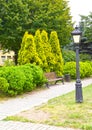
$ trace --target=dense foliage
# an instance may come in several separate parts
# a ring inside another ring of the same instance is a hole
[[[57,31],[52,31],[50,35],[50,40],[49,40],[51,47],[51,51],[55,59],[55,61],[53,71],[54,71],[58,74],[56,75],[62,75],[63,69],[63,60],[61,51],[59,41],[58,36],[56,32]]]
[[[25,92],[31,91],[37,87],[39,86],[41,87],[44,83],[46,80],[44,76],[43,72],[41,68],[35,65],[30,64],[26,64],[26,65],[15,66],[9,67],[1,67],[0,70],[0,80],[1,84],[0,87],[0,91],[10,96],[15,96],[21,94]]]
[[[55,58],[51,51],[51,49],[52,49],[49,41],[48,34],[45,30],[42,30],[41,35],[42,42],[43,46],[43,48],[46,58],[48,66],[46,70],[46,72],[48,72],[53,71],[55,62]]]
[[[92,42],[92,12],[90,12],[89,15],[85,16],[86,15],[81,15],[81,20],[80,25],[81,27],[83,32],[83,36],[86,37],[88,42]]]
[[[80,56],[80,61],[92,61],[92,56],[89,54],[84,54],[82,53],[78,56]]]
[[[34,63],[38,65],[42,64],[42,63],[39,57],[38,58],[38,53],[36,51],[36,46],[34,42],[34,38],[33,35],[26,33],[25,34],[23,38],[21,48],[19,52],[18,58],[18,62],[21,64],[32,63]]]
[[[74,61],[76,61],[76,52],[72,50],[64,49],[62,49],[62,54],[64,61],[64,63]],[[90,54],[80,53],[79,56],[80,61],[84,61],[82,62],[87,61],[92,61],[92,56]]]
[[[52,0],[54,1],[48,0],[35,0],[37,1],[30,0],[29,5],[30,3],[29,9],[30,7],[31,16],[32,20],[33,20],[31,24],[31,32],[34,34],[37,29],[46,30],[50,35],[50,32],[54,30],[57,31],[61,46],[63,46],[67,44],[69,44],[71,34],[72,26],[72,21],[71,17],[72,18],[70,14],[70,9],[68,5],[68,1],[62,0]]]
[[[75,51],[66,49],[64,49],[62,50],[62,54],[64,61],[64,63],[74,61],[76,60],[76,55]]]
[[[40,30],[37,30],[35,33],[34,40],[36,47],[36,51],[38,55],[38,56],[41,60],[42,61],[41,68],[43,68],[44,71],[46,71],[48,67],[47,59],[46,58],[44,50],[44,44],[42,42],[41,34]]]
[[[23,2],[22,0],[10,0],[4,1],[6,0],[1,0],[0,3],[0,45],[1,43],[3,48],[4,46],[4,48],[13,50],[17,55],[18,50],[19,50],[22,37],[22,36],[26,30],[28,26],[30,21],[29,17],[29,13],[28,4]]]
[[[5,78],[1,77],[0,78],[0,92],[6,93],[8,90],[9,84]]]
[[[48,36],[48,33],[44,30],[43,29],[40,33],[40,30],[37,30],[34,37],[32,34],[28,34],[27,32],[25,33],[23,38],[22,40],[21,47],[18,54],[18,63],[22,65],[23,64],[30,63],[38,65],[42,68],[44,72],[51,72],[53,71],[57,73],[57,75],[62,75],[63,71],[63,60],[61,51],[58,37],[56,31],[52,31],[50,35],[50,39]]]
[[[92,74],[92,63],[90,62],[80,62],[80,76],[81,78],[90,77]],[[76,77],[76,62],[67,62],[64,66],[64,74],[70,74],[70,75],[74,80]]]
[[[13,50],[16,54],[15,56],[17,57],[18,50],[20,49],[20,45],[25,31],[29,31],[30,32],[34,35],[37,29],[46,30],[50,35],[50,32],[54,30],[57,31],[60,41],[61,46],[65,46],[64,45],[69,43],[70,36],[72,27],[72,21],[70,13],[70,9],[68,6],[68,2],[64,0],[52,0],[54,1],[48,0],[8,0],[0,0],[0,43],[4,48]]]

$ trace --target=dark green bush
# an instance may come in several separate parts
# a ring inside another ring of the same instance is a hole
[[[89,62],[80,62],[80,77],[82,78],[86,77],[90,77],[92,74],[92,68]],[[76,62],[67,62],[64,67],[64,74],[70,74],[72,79],[75,79],[76,77]]]
[[[76,53],[75,52],[71,50],[64,49],[62,50],[62,54],[64,61],[64,63],[74,61],[76,60]]]
[[[0,92],[5,93],[8,91],[9,84],[5,78],[1,77],[0,78]]]
[[[88,54],[80,54],[80,61],[91,61],[92,60],[92,56]]]

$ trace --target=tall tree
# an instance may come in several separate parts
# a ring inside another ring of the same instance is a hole
[[[46,72],[48,72],[53,71],[55,62],[55,59],[51,51],[51,46],[48,39],[48,34],[44,29],[41,33],[41,37],[43,46],[43,48],[46,58],[48,65],[47,70],[46,68]]]
[[[20,47],[20,44],[22,40],[23,35],[29,24],[30,23],[29,14],[28,4],[26,3],[24,4],[22,0],[1,0],[0,3],[0,44],[2,44],[2,47],[9,49],[14,50],[14,52],[17,54],[14,56],[17,56],[18,51]]]
[[[26,31],[22,39],[21,47],[18,53],[18,59],[17,59],[19,64],[23,64],[27,62],[23,62],[25,57],[24,58],[24,53],[23,55],[25,48],[26,40],[28,35],[28,31],[27,33]]]
[[[84,37],[86,37],[88,42],[92,42],[92,12],[90,12],[89,15],[85,16],[86,15],[80,15],[81,17],[81,22],[80,22],[82,26],[82,29]]]
[[[54,70],[57,74],[57,75],[61,76],[59,75],[62,75],[63,71],[63,60],[61,51],[59,41],[58,36],[56,31],[52,31],[50,35],[50,40],[49,40],[52,50],[52,52],[56,62],[55,61]]]
[[[17,57],[18,50],[20,49],[20,46],[22,39],[23,36],[26,31],[30,32],[34,35],[37,29],[44,30],[46,30],[50,35],[50,32],[54,30],[57,31],[60,41],[61,46],[63,46],[69,43],[69,39],[71,35],[72,24],[71,20],[70,9],[68,6],[68,2],[64,0],[52,0],[54,1],[48,0],[1,0],[0,3],[0,44],[2,44],[2,46],[8,49],[11,49],[15,51]]]
[[[72,22],[71,18],[72,18],[70,14],[70,8],[68,6],[68,2],[64,0],[52,0],[54,1],[48,0],[37,0],[35,1],[30,1],[33,3],[30,3],[30,7],[31,17],[33,21],[32,20],[31,27],[31,32],[34,33],[36,32],[34,31],[38,29],[38,28],[42,30],[46,30],[48,33],[49,35],[50,33],[50,32],[54,30],[57,31],[61,46],[65,46],[65,45],[70,43],[69,41],[70,39],[72,27]],[[34,4],[34,8],[33,6]]]
[[[36,51],[36,47],[34,42],[34,38],[33,35],[26,33],[25,34],[22,41],[21,48],[18,54],[18,63],[21,64],[31,63],[41,66],[42,62],[40,58],[38,57],[38,53]]]
[[[37,30],[34,37],[34,41],[36,46],[36,51],[38,55],[38,56],[41,60],[42,61],[42,65],[41,67],[45,72],[48,67],[48,64],[46,58],[43,47],[41,36],[40,30]]]

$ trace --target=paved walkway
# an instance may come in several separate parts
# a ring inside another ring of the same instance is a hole
[[[17,98],[9,99],[10,100],[0,102],[0,130],[74,130],[69,128],[56,127],[45,125],[40,124],[26,123],[17,122],[9,121],[3,121],[1,120],[5,118],[5,117],[17,114],[22,111],[27,110],[35,106],[37,106],[48,101],[50,99],[67,93],[73,90],[75,90],[75,82],[65,82],[64,86],[63,84],[59,84],[52,86],[48,89],[42,90],[37,92],[33,92],[29,95],[30,94],[26,94],[22,96]],[[90,84],[92,84],[92,78],[88,78],[90,79],[86,79],[82,81],[82,86],[84,87]]]

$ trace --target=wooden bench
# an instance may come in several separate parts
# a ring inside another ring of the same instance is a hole
[[[46,87],[47,87],[49,88],[49,84],[50,82],[54,82],[55,84],[59,81],[61,81],[64,85],[64,78],[62,77],[57,77],[55,72],[47,72],[49,73],[45,73],[45,77],[47,78]]]

